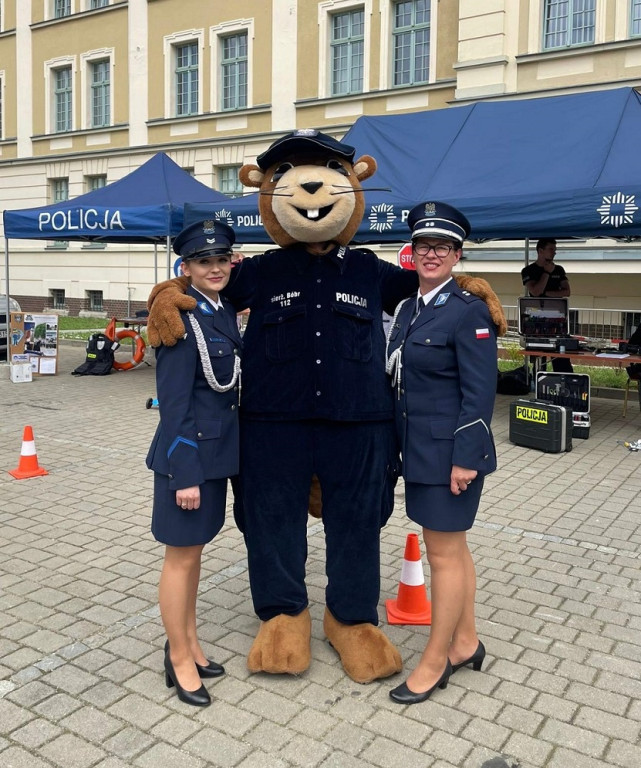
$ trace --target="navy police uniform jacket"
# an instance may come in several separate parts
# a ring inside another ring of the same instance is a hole
[[[147,457],[147,467],[170,478],[169,488],[176,490],[201,485],[205,480],[231,477],[239,472],[238,384],[227,392],[216,392],[209,385],[204,373],[193,330],[186,311],[181,312],[187,335],[172,347],[161,346],[156,351],[156,377],[160,416],[160,420]],[[187,292],[199,300],[193,313],[201,326],[216,380],[223,386],[231,381],[235,355],[240,353],[241,340],[233,307],[223,299],[223,309],[216,310],[201,294],[190,287]]]
[[[393,415],[393,401],[384,368],[385,340],[382,325],[383,309],[391,315],[398,302],[417,289],[416,275],[379,259],[367,249],[338,246],[327,255],[313,256],[300,244],[246,259],[232,270],[232,278],[224,292],[238,311],[250,306],[251,312],[243,339],[245,355],[242,412],[244,418],[267,420],[323,419],[345,421],[390,420]]]
[[[408,481],[425,484],[450,484],[451,466],[456,465],[486,474],[496,470],[496,455],[490,426],[495,396],[497,369],[496,330],[484,301],[460,288],[452,278],[411,323],[416,311],[416,297],[407,300],[399,310],[390,334],[388,354],[396,356],[394,390],[397,432],[402,454],[403,476]]]

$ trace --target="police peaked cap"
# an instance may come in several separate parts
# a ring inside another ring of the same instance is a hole
[[[209,255],[228,255],[232,253],[232,246],[235,241],[235,234],[232,228],[222,222],[211,219],[207,219],[193,224],[183,229],[174,240],[173,247],[174,252],[183,258],[182,260],[205,257]]]
[[[283,160],[299,153],[310,155],[336,155],[352,162],[355,154],[355,148],[341,142],[328,135],[313,129],[301,129],[280,138],[273,143],[267,150],[257,157],[257,164],[263,171]]]
[[[461,211],[445,203],[437,201],[429,201],[420,204],[411,209],[408,215],[407,223],[411,231],[412,240],[419,237],[447,238],[461,243],[469,236],[471,228],[470,222]]]

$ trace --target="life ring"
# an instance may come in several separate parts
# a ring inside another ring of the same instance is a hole
[[[131,360],[125,362],[121,362],[114,360],[113,364],[113,368],[117,370],[130,370],[137,366],[143,362],[146,346],[144,341],[141,335],[132,329],[121,329],[116,332],[115,338],[119,343],[122,339],[129,338],[133,339],[134,343],[134,351]]]

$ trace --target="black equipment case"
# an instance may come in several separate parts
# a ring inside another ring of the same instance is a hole
[[[535,396],[537,400],[570,408],[573,413],[573,425],[572,434],[574,438],[585,439],[589,437],[591,424],[590,415],[590,378],[588,374],[545,372],[545,371],[537,373],[535,388]]]
[[[573,427],[572,410],[563,406],[554,405],[536,400],[519,399],[511,402],[510,407],[509,436],[510,441],[518,445],[530,448],[534,448],[547,452],[557,453],[572,450],[572,437]]]

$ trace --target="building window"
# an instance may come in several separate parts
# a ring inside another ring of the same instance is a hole
[[[631,36],[641,36],[641,0],[632,0],[631,5],[631,21],[630,32]]]
[[[97,190],[106,186],[107,184],[107,179],[106,175],[92,175],[86,177],[86,188],[88,192]]]
[[[110,123],[111,108],[110,103],[111,97],[110,90],[111,86],[110,79],[110,64],[109,60],[104,60],[100,61],[95,61],[90,63],[91,80],[91,127],[95,128],[108,126]]]
[[[394,3],[393,49],[393,85],[400,86],[427,83],[429,79],[430,35],[430,16],[431,4],[430,0],[413,0],[408,2],[403,1]]]
[[[240,197],[243,193],[243,187],[239,179],[239,175],[240,166],[236,165],[232,166],[220,166],[217,173],[219,183],[218,187],[219,191],[231,197]]]
[[[362,92],[363,86],[364,40],[364,12],[361,8],[349,12],[338,14],[332,16],[331,49],[331,96],[337,96]]]
[[[86,290],[87,308],[90,311],[99,312],[103,312],[103,292],[98,290]]]
[[[95,9],[108,6],[109,2],[109,0],[90,0],[90,9]]]
[[[65,289],[50,289],[49,291],[51,307],[54,309],[62,310],[66,309],[65,298]]]
[[[247,34],[241,33],[221,38],[221,42],[222,110],[238,109],[247,107],[248,61]]]
[[[199,61],[198,44],[193,42],[183,45],[176,46],[176,115],[181,116],[198,114],[198,101]]]
[[[595,12],[596,0],[545,0],[544,7],[544,23],[543,46],[544,50],[588,44],[594,43],[595,33]]]
[[[72,130],[72,67],[64,67],[53,71],[54,85],[54,132],[64,132]]]
[[[50,193],[51,201],[53,204],[66,201],[69,199],[69,183],[68,178],[64,177],[50,179]],[[57,240],[51,243],[52,247],[57,248],[68,248],[68,241],[62,240]],[[64,296],[63,298],[63,305],[64,303]]]
[[[65,17],[71,15],[71,0],[54,0],[54,18],[60,18]]]
[[[0,140],[4,139],[4,123],[3,116],[4,98],[3,100],[4,92],[4,78],[0,75]]]

